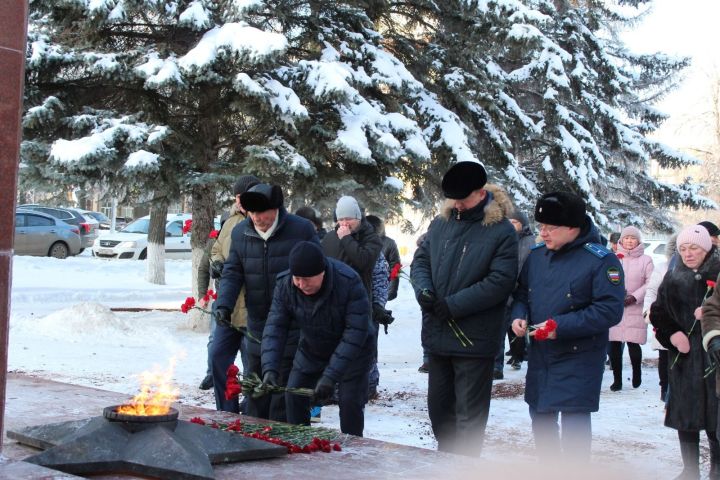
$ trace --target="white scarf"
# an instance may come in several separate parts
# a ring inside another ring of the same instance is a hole
[[[267,241],[270,237],[277,227],[279,219],[279,209],[275,219],[274,222],[269,229],[265,232],[260,231],[256,226],[255,229],[259,236],[265,241]]]

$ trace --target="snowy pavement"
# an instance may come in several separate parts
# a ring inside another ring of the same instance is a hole
[[[145,261],[105,261],[85,255],[64,260],[14,256],[13,267],[9,357],[9,370],[60,381],[134,395],[139,390],[135,375],[156,365],[166,366],[170,357],[178,357],[175,378],[181,392],[179,403],[214,408],[213,394],[196,389],[205,372],[207,331],[192,330],[189,316],[181,313],[156,311],[135,313],[111,312],[110,307],[178,308],[191,291],[190,260],[169,260],[166,265],[166,286],[151,285],[144,280]],[[610,392],[611,372],[606,370],[599,412],[593,415],[593,459],[600,464],[630,469],[634,478],[666,478],[676,475],[681,468],[676,432],[663,426],[663,405],[660,401],[655,361],[657,353],[644,346],[643,385],[634,390],[627,379],[621,392]],[[380,397],[367,406],[365,436],[425,448],[435,448],[426,407],[427,375],[417,372],[422,356],[420,341],[420,314],[408,282],[402,280],[398,299],[388,304],[396,319],[387,335],[380,333],[379,356],[381,378]],[[505,368],[505,379],[495,383],[483,459],[499,463],[531,462],[533,448],[529,416],[522,394],[526,363],[520,371]],[[322,426],[338,427],[337,406],[323,408]],[[706,441],[701,440],[701,449],[705,463],[708,455]],[[629,377],[631,369],[626,355],[624,369],[625,379]]]

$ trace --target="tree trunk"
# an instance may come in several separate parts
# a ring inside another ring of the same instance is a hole
[[[192,193],[192,217],[193,221],[192,226],[191,244],[192,250],[192,290],[195,294],[196,298],[200,298],[207,292],[203,291],[198,291],[198,273],[200,266],[200,262],[209,239],[209,234],[214,228],[213,222],[215,211],[215,190],[214,185],[208,184],[194,186]]]
[[[165,228],[167,221],[167,215],[168,207],[166,203],[161,203],[150,208],[150,223],[148,236],[146,280],[151,283],[162,285],[165,284]]]

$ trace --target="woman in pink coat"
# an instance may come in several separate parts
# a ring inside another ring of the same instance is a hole
[[[610,329],[609,333],[610,345],[610,359],[614,377],[614,381],[610,388],[613,392],[622,389],[622,343],[626,341],[633,370],[632,385],[635,389],[641,385],[641,364],[642,356],[640,344],[646,344],[647,336],[647,326],[643,317],[643,303],[647,286],[650,280],[653,269],[652,257],[644,254],[644,248],[640,231],[635,226],[627,226],[622,230],[617,252],[623,266],[625,281],[626,294],[624,314],[620,323]]]

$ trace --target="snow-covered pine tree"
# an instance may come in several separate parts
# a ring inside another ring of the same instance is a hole
[[[518,204],[529,207],[540,192],[566,188],[585,196],[595,217],[601,224],[634,223],[653,229],[673,228],[663,208],[672,205],[707,206],[709,202],[697,194],[698,186],[686,182],[681,185],[663,184],[648,175],[650,158],[654,158],[664,166],[679,167],[696,161],[647,137],[665,117],[651,105],[673,82],[675,74],[687,64],[687,59],[673,59],[663,55],[632,55],[613,32],[634,19],[632,9],[649,2],[638,0],[619,1],[625,8],[603,1],[496,0],[431,2],[419,0],[402,4],[392,18],[379,16],[389,47],[414,72],[427,72],[419,78],[471,128],[472,147],[495,179],[512,191]]]

